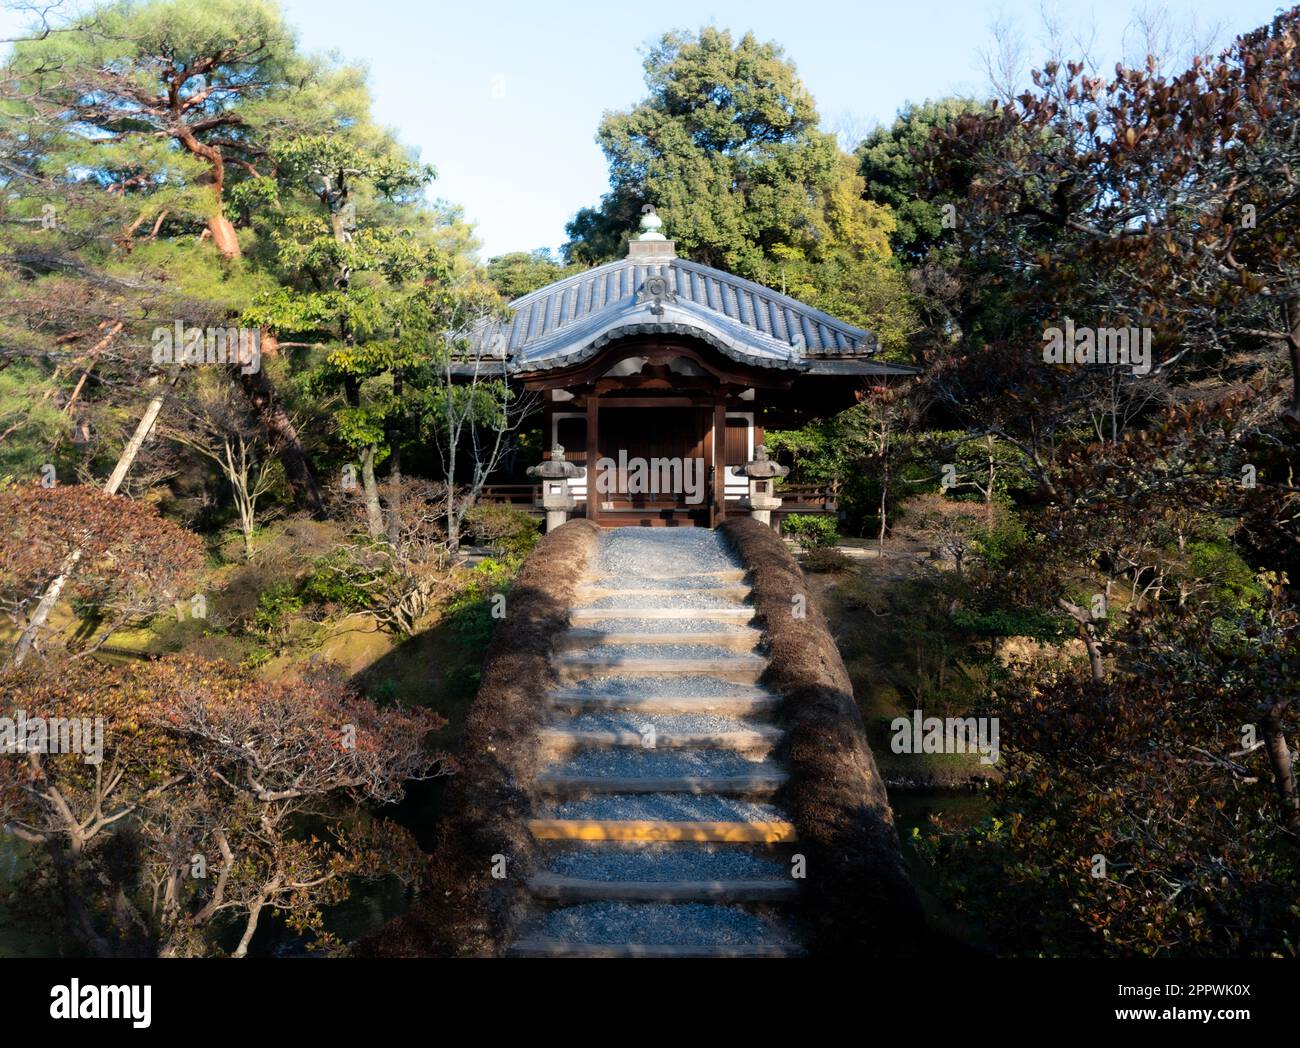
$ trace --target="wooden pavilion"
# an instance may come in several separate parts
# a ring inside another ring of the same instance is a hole
[[[735,471],[753,458],[767,428],[791,428],[852,406],[857,392],[890,376],[912,374],[914,369],[876,361],[876,337],[774,290],[677,256],[673,243],[660,233],[661,221],[649,207],[625,257],[553,283],[511,302],[511,319],[476,332],[474,352],[498,361],[512,380],[541,393],[545,446],[562,445],[567,460],[584,468],[571,487],[580,514],[606,527],[636,524],[715,526],[747,493],[747,480]],[[640,463],[680,463],[690,464],[684,483],[647,485],[632,474]]]

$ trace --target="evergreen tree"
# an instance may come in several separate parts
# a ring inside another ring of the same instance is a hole
[[[875,329],[885,345],[901,349],[915,321],[906,286],[888,247],[894,220],[887,207],[862,199],[865,187],[850,158],[841,153],[832,134],[821,130],[815,103],[780,46],[745,35],[736,42],[727,30],[707,27],[697,33],[666,33],[644,60],[648,98],[627,112],[606,113],[596,136],[609,161],[611,187],[598,208],[582,209],[568,226],[567,258],[592,264],[621,256],[644,203],[653,203],[682,256],[760,282]]]

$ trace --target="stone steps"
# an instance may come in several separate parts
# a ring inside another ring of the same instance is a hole
[[[668,749],[715,749],[744,752],[771,749],[784,735],[780,729],[763,726],[756,726],[744,731],[716,732],[656,732],[653,736],[653,745],[647,745],[647,735],[632,731],[577,731],[561,728],[548,728],[541,731],[540,736],[544,749],[553,752],[584,748],[607,747],[643,748],[647,750]]]
[[[544,872],[533,875],[527,883],[533,897],[559,902],[611,901],[670,903],[701,902],[728,903],[751,902],[778,902],[793,898],[798,892],[797,882],[791,879],[744,879],[697,881],[605,881],[562,876]]]
[[[594,693],[565,690],[554,691],[547,698],[553,707],[570,711],[595,711],[622,710],[646,713],[691,713],[704,712],[736,716],[765,715],[775,710],[781,702],[780,697],[756,687],[748,692],[722,695],[695,694],[661,694],[651,693],[633,694],[620,692]]]
[[[542,772],[535,779],[536,786],[545,793],[555,795],[610,793],[670,793],[713,794],[754,797],[769,797],[787,781],[787,775],[781,770],[747,775],[695,776],[599,776],[571,775],[558,772]]]
[[[617,587],[623,585],[642,585],[676,581],[684,582],[701,579],[724,584],[742,582],[747,574],[743,568],[701,571],[676,572],[666,571],[640,572],[633,580],[623,576],[596,573],[583,580],[591,584]]]
[[[674,675],[699,675],[719,677],[724,680],[753,684],[758,681],[767,665],[766,657],[754,655],[741,655],[730,657],[679,658],[669,661],[653,657],[631,656],[594,656],[582,653],[563,652],[552,655],[552,661],[562,681],[572,681],[587,676],[630,675],[651,676]]]
[[[556,638],[557,645],[564,650],[580,649],[595,644],[619,645],[656,644],[677,644],[681,645],[704,644],[750,652],[760,643],[762,636],[761,631],[750,629],[710,632],[699,631],[663,632],[604,631],[597,629],[570,628]]]
[[[772,801],[789,775],[768,757],[785,735],[781,728],[752,721],[773,714],[782,699],[757,684],[769,663],[760,650],[763,632],[749,626],[754,616],[745,570],[727,567],[726,548],[698,536],[650,536],[630,527],[603,535],[602,567],[620,574],[596,573],[579,582],[567,629],[556,636],[551,662],[561,683],[544,697],[556,715],[537,740],[552,762],[533,779],[537,800],[526,826],[552,868],[533,870],[526,884],[533,904],[510,955],[558,957],[782,957],[802,954],[789,926],[768,916],[767,906],[781,907],[795,898],[800,888],[780,856],[798,839],[794,826]],[[708,570],[686,571],[692,562]]]
[[[570,621],[574,624],[617,618],[633,617],[642,619],[665,620],[718,621],[743,624],[753,619],[753,608],[747,604],[726,606],[698,607],[643,607],[622,609],[612,608],[576,607],[570,611]]]
[[[673,597],[708,596],[738,602],[742,601],[749,597],[751,590],[748,585],[742,584],[707,587],[667,587],[655,585],[604,587],[587,582],[578,584],[576,597],[587,601],[619,596],[638,597]]]
[[[729,945],[705,944],[596,944],[552,939],[533,938],[519,941],[509,949],[510,955],[520,957],[646,958],[779,958],[804,956],[804,951],[796,945],[787,943],[743,944]]]
[[[532,819],[528,821],[528,829],[536,840],[547,841],[585,840],[593,841],[716,842],[746,844],[781,844],[794,842],[797,838],[793,824],[783,820],[756,822],[742,822],[663,820]]]

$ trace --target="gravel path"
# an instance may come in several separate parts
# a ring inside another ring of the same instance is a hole
[[[611,618],[579,623],[576,628],[584,630],[593,630],[605,632],[645,634],[668,633],[737,634],[747,631],[749,627],[733,623],[712,620],[688,618],[674,619]]]
[[[603,535],[601,552],[598,562],[598,573],[603,576],[632,578],[638,580],[664,572],[677,574],[734,569],[740,566],[719,533],[706,529],[670,529],[629,527],[610,530]]]
[[[653,659],[665,662],[703,658],[720,660],[741,658],[751,654],[741,649],[705,644],[598,644],[576,650],[582,655],[604,659]]]
[[[724,733],[749,731],[759,726],[757,722],[705,713],[676,714],[668,713],[643,714],[632,711],[611,711],[596,713],[585,713],[556,723],[555,727],[566,730],[589,732],[634,732],[642,736],[649,727],[658,735],[668,735],[682,733]]]
[[[660,793],[656,794],[612,794],[554,803],[544,818],[587,820],[645,820],[735,822],[771,822],[786,818],[786,814],[774,805],[712,794],[692,794]]]
[[[647,749],[637,746],[627,746],[585,750],[568,759],[548,767],[546,771],[570,776],[655,778],[664,777],[695,777],[704,778],[755,774],[766,763],[758,756],[751,759],[738,752],[721,750],[696,750],[670,751]]]
[[[530,929],[530,934],[572,942],[603,944],[635,943],[649,945],[675,944],[746,945],[790,941],[787,932],[739,906],[695,904],[674,905],[610,903],[601,902],[578,905],[556,910]]]
[[[590,609],[633,610],[640,608],[730,608],[738,606],[736,601],[712,594],[691,592],[688,588],[681,591],[665,595],[645,595],[628,592],[608,595],[594,600],[581,606]]]
[[[720,576],[711,574],[674,575],[650,577],[646,576],[634,576],[626,575],[604,575],[593,577],[590,584],[593,588],[626,588],[629,592],[646,588],[687,591],[714,588],[735,588],[744,584],[731,581],[724,581]],[[661,570],[677,570],[670,566]]]
[[[583,694],[683,696],[705,696],[712,697],[747,694],[754,692],[753,686],[709,676],[693,675],[653,676],[607,676],[599,675],[584,678],[566,686],[563,690]]]
[[[790,875],[788,865],[735,846],[712,846],[650,844],[631,847],[589,848],[558,853],[551,857],[548,868],[558,875],[600,881],[703,881],[725,879],[763,879],[778,880]]]

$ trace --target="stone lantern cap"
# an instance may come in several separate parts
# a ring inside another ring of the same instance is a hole
[[[790,472],[789,467],[784,466],[768,458],[767,450],[764,445],[760,445],[755,449],[755,459],[742,466],[734,467],[733,473],[755,479],[783,478]]]
[[[546,479],[573,479],[582,476],[582,468],[564,459],[564,448],[557,443],[552,449],[550,460],[528,468],[526,472],[528,476]]]

